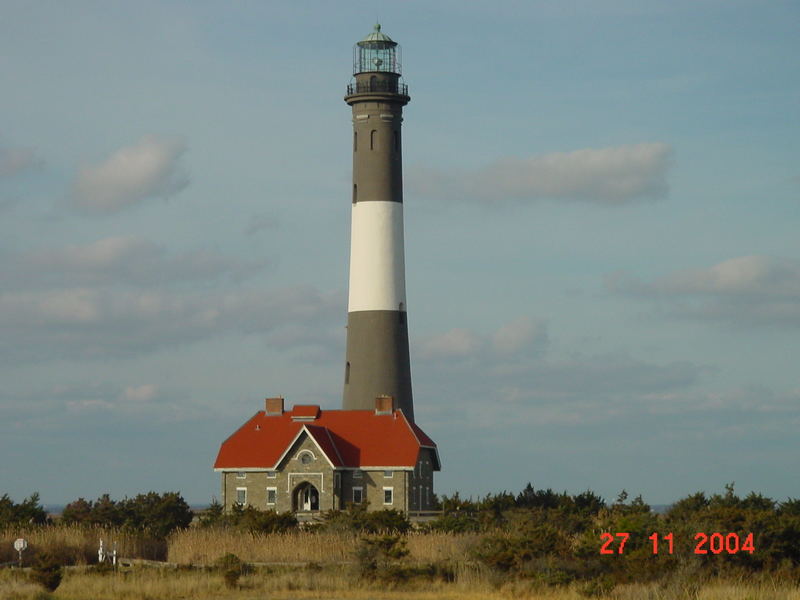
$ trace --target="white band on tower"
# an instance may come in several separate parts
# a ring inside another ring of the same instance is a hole
[[[348,312],[383,310],[397,311],[406,309],[404,265],[403,206],[401,202],[373,201],[361,201],[354,204],[352,209],[350,273]]]

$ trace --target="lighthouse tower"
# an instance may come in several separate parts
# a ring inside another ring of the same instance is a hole
[[[346,357],[343,405],[344,410],[374,409],[377,396],[393,396],[396,405],[410,421],[414,420],[410,367],[405,286],[401,136],[402,109],[410,100],[406,85],[401,82],[400,47],[376,25],[373,32],[354,46],[353,83],[349,84],[344,101],[352,107],[353,137],[353,173],[351,243]]]

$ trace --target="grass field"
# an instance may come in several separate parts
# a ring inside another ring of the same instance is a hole
[[[230,529],[189,529],[177,531],[164,540],[151,539],[120,530],[57,525],[0,531],[0,563],[16,559],[12,544],[15,537],[25,537],[30,544],[28,558],[31,562],[36,552],[46,551],[60,557],[62,564],[77,565],[65,569],[62,583],[54,593],[48,594],[29,580],[28,570],[0,568],[0,600],[218,600],[258,598],[264,600],[445,600],[554,599],[606,598],[616,600],[800,600],[800,588],[788,582],[797,582],[796,576],[780,578],[758,573],[726,579],[707,579],[690,570],[677,571],[653,584],[618,584],[605,590],[593,588],[590,581],[576,581],[568,585],[548,586],[534,578],[517,578],[499,573],[476,561],[470,552],[479,534],[413,533],[402,537],[409,552],[401,561],[405,566],[444,567],[447,577],[437,571],[387,578],[361,578],[356,557],[360,536],[350,532],[296,532],[277,534],[246,533]],[[102,538],[107,545],[116,540],[120,556],[150,559],[111,573],[101,574],[86,566],[96,562],[98,541]],[[226,587],[222,573],[210,566],[229,552],[256,567],[241,577],[234,588]]]
[[[311,571],[307,569],[262,569],[243,577],[236,589],[227,589],[219,573],[199,570],[144,568],[108,575],[90,573],[83,569],[70,569],[61,585],[53,594],[45,594],[39,587],[28,582],[26,573],[6,569],[0,572],[0,597],[4,600],[112,600],[227,600],[256,598],[272,600],[492,600],[525,599],[576,600],[586,598],[578,586],[554,588],[537,588],[526,582],[490,582],[465,579],[450,583],[414,583],[391,589],[381,585],[360,583],[340,568],[331,567]],[[610,594],[594,597],[618,600],[800,600],[800,589],[764,583],[758,585],[741,582],[712,582],[700,588],[680,585],[619,585]]]

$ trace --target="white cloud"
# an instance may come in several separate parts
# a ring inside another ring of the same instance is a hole
[[[15,148],[5,147],[0,146],[0,177],[9,177],[24,171],[41,166],[42,162],[41,160],[32,149],[19,147]]]
[[[644,198],[659,198],[667,194],[666,172],[670,163],[671,150],[667,144],[656,142],[596,149],[584,149],[563,153],[554,153],[523,158],[506,158],[476,170],[439,170],[428,167],[411,167],[408,176],[408,185],[411,193],[424,196],[458,200],[470,199],[481,202],[530,201],[543,198],[580,200],[602,204],[620,204]]]
[[[676,315],[701,319],[726,321],[736,324],[792,326],[800,326],[800,260],[762,256],[744,256],[726,260],[710,267],[681,270],[648,283],[624,273],[614,273],[606,277],[606,284],[611,290],[654,301]]]
[[[207,282],[224,277],[237,281],[241,281],[263,269],[266,262],[248,262],[230,258],[205,250],[195,250],[169,255],[163,246],[135,236],[118,236],[101,239],[87,244],[37,250],[22,254],[4,256],[0,264],[0,289],[23,289],[31,287],[101,285],[115,284],[134,285],[172,284],[180,282]]]
[[[421,341],[418,353],[421,358],[439,358],[462,357],[471,355],[478,351],[482,344],[482,340],[475,334],[465,329],[456,328],[447,332],[425,338]]]
[[[651,287],[656,292],[675,294],[710,294],[760,296],[783,296],[800,298],[800,261],[762,256],[744,256],[727,260],[708,268],[681,271],[654,282]]]
[[[127,386],[120,396],[121,399],[125,401],[144,403],[152,401],[158,394],[158,387],[153,384],[145,384],[137,386]]]
[[[529,317],[522,317],[503,326],[494,333],[492,337],[492,345],[494,350],[499,354],[507,355],[516,353],[529,346],[547,342],[547,333],[546,328],[543,322],[533,320]]]
[[[484,335],[462,328],[455,328],[440,334],[436,334],[422,338],[414,350],[414,355],[424,359],[447,360],[457,360],[490,356],[509,358],[528,357],[544,347],[548,340],[546,325],[543,321],[536,320],[523,316],[503,325],[497,331]]]
[[[20,362],[58,358],[125,357],[178,346],[232,333],[261,335],[268,338],[297,323],[310,327],[317,325],[325,343],[328,328],[343,314],[344,300],[337,294],[323,294],[312,288],[301,286],[268,291],[239,290],[228,293],[210,293],[206,291],[179,291],[76,288],[34,291],[12,291],[0,294],[0,327],[5,332],[0,341],[0,353],[6,361]]]
[[[139,143],[119,149],[104,161],[81,169],[73,186],[73,199],[78,208],[88,213],[105,214],[118,212],[142,200],[157,197],[169,197],[179,192],[187,186],[190,181],[178,162],[187,148],[179,141],[150,135],[144,137]]]

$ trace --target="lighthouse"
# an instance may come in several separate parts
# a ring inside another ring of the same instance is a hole
[[[352,107],[353,138],[352,142],[353,162],[352,207],[347,334],[343,403],[344,410],[374,409],[376,396],[389,396],[410,421],[414,420],[409,351],[406,294],[405,285],[401,129],[403,108],[410,100],[407,87],[401,80],[400,47],[376,25],[373,32],[354,45],[353,52],[353,79],[343,100]]]
[[[213,468],[221,474],[221,499],[227,512],[244,506],[279,512],[291,511],[299,521],[316,521],[319,513],[364,504],[368,510],[393,509],[421,518],[436,506],[434,474],[442,469],[436,444],[414,421],[410,368],[405,289],[401,141],[402,108],[410,101],[406,86],[400,79],[400,47],[376,26],[373,32],[354,46],[354,77],[345,97],[353,113],[353,177],[351,247],[346,362],[342,410],[323,409],[318,405],[296,404],[290,409],[281,397],[268,397],[259,411],[222,443]]]

